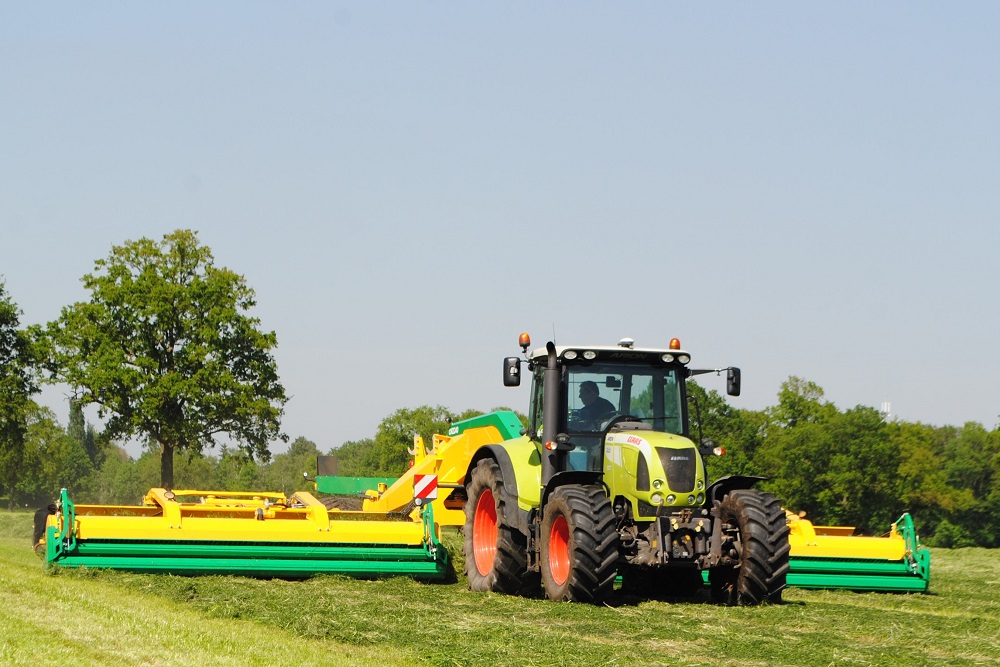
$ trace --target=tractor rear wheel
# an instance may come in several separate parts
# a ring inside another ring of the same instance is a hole
[[[493,459],[485,459],[478,462],[471,474],[467,489],[467,501],[465,507],[464,546],[465,568],[470,590],[484,592],[489,591],[510,594],[530,595],[538,589],[538,574],[527,570],[527,540],[524,534],[512,526],[508,518],[501,469]]]
[[[599,486],[565,485],[553,491],[545,507],[541,527],[541,578],[547,597],[556,601],[601,602],[610,595],[617,572],[619,540],[612,508],[603,488]]]
[[[723,555],[732,559],[734,564],[713,568],[709,574],[713,599],[728,605],[755,605],[766,601],[779,602],[788,570],[788,531],[782,511],[779,522],[780,503],[772,496],[755,490],[741,489],[728,493],[719,506],[724,544]]]

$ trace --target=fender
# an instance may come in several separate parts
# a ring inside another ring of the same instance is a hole
[[[606,493],[608,490],[603,481],[603,473],[599,471],[563,471],[555,474],[544,487],[542,494],[540,508],[544,508],[547,502],[549,494],[560,486],[572,484],[581,485],[600,485],[604,486]]]
[[[512,525],[525,535],[529,534],[530,517],[529,511],[520,507],[518,490],[519,486],[514,464],[506,447],[502,444],[490,444],[482,447],[474,454],[466,471],[465,480],[471,479],[471,472],[481,459],[492,459],[499,465],[503,478],[503,489],[505,505],[508,508],[515,508],[514,516],[507,516]],[[521,480],[521,484],[531,484],[537,487],[539,481],[537,475],[534,480]],[[540,467],[537,472],[540,476]]]
[[[766,480],[766,477],[736,475],[720,477],[709,486],[706,492],[706,501],[705,506],[709,508],[714,507],[716,502],[721,502],[725,495],[734,490],[752,488],[757,482]]]

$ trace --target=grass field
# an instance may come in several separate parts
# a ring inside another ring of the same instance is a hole
[[[933,550],[931,594],[915,595],[787,590],[784,604],[752,608],[723,608],[699,599],[688,602],[641,601],[618,596],[607,606],[576,605],[469,592],[462,577],[457,584],[425,584],[401,578],[371,582],[326,576],[304,581],[270,581],[218,576],[184,577],[72,570],[48,573],[30,548],[31,515],[0,512],[0,603],[5,613],[0,625],[0,665],[162,665],[171,667],[229,665],[576,665],[1000,665],[1000,550]],[[459,547],[457,535],[447,540],[454,553]]]

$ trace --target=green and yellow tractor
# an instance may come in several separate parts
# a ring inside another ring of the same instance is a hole
[[[780,601],[789,568],[789,529],[779,500],[752,487],[762,478],[732,475],[708,484],[703,457],[712,453],[712,446],[696,444],[690,431],[686,382],[701,371],[689,369],[690,357],[675,339],[664,349],[637,348],[629,338],[614,346],[546,346],[528,353],[530,338],[523,333],[519,341],[525,358],[509,357],[504,360],[504,385],[519,386],[525,366],[532,379],[528,427],[511,438],[479,447],[472,455],[464,480],[465,507],[464,554],[470,589],[531,595],[541,587],[552,600],[598,602],[608,597],[619,573],[625,587],[648,594],[689,595],[701,589],[706,570],[713,598],[727,604],[755,604]],[[727,374],[727,393],[739,396],[740,374],[738,368],[712,369]]]

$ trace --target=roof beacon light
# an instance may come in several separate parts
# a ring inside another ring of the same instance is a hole
[[[522,352],[526,352],[528,347],[531,345],[531,342],[529,334],[525,332],[522,332],[519,337],[519,344],[522,348]]]
[[[674,350],[681,350],[681,345],[679,338],[671,338],[669,345],[669,349]]]

